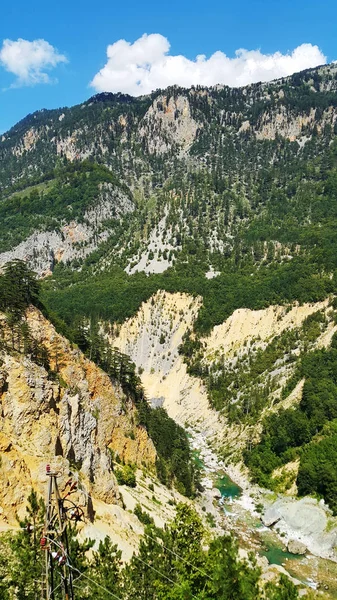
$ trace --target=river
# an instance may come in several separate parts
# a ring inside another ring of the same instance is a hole
[[[306,586],[316,589],[322,589],[328,598],[337,599],[337,564],[332,561],[314,556],[309,553],[303,556],[295,555],[288,552],[285,547],[285,540],[280,537],[274,529],[263,526],[260,516],[256,509],[259,502],[250,495],[249,490],[244,490],[226,473],[224,465],[210,448],[202,435],[190,431],[190,440],[196,462],[201,471],[201,479],[204,490],[201,495],[199,503],[203,511],[211,512],[213,507],[213,513],[218,515],[219,532],[231,532],[238,540],[240,548],[244,551],[254,551],[260,558],[259,562],[263,571],[272,570],[272,564],[279,570],[285,569],[289,575]],[[221,498],[213,496],[216,489],[220,492]]]

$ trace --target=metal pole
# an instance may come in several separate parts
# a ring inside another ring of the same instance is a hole
[[[50,563],[50,555],[48,550],[46,548],[45,553],[45,569],[46,583],[46,600],[53,600],[53,587],[51,587],[53,577],[50,577],[51,566]],[[47,499],[46,506],[45,529],[45,534],[48,535],[49,526],[51,518],[52,506],[51,507],[52,489],[53,484],[51,476],[48,485]]]
[[[60,494],[57,482],[57,473],[52,472],[49,465],[47,465],[46,472],[49,478],[46,507],[45,528],[45,535],[48,542],[45,546],[45,562],[46,595],[42,597],[48,600],[55,600],[55,573],[54,558],[51,550],[53,539],[58,553],[55,559],[60,558],[59,564],[61,581],[56,587],[62,586],[62,600],[74,600],[74,596],[72,572],[69,562],[69,547],[67,531],[67,512],[64,508],[64,500]]]

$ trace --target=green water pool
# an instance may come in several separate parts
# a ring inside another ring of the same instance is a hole
[[[280,565],[284,564],[286,560],[297,560],[303,558],[303,556],[293,554],[287,551],[285,551],[275,545],[266,546],[268,549],[260,551],[260,556],[265,556],[268,560],[270,564]]]
[[[225,474],[220,474],[217,478],[215,483],[215,487],[219,490],[223,498],[230,498],[234,499],[240,496],[242,492],[241,488],[231,480],[229,476]],[[196,466],[201,470],[205,469],[204,463],[200,457],[200,452],[197,450],[193,450],[192,453]]]
[[[224,474],[219,477],[216,482],[216,486],[220,493],[223,498],[231,498],[233,499],[238,497],[242,494],[242,489],[235,483],[231,480],[229,476]]]

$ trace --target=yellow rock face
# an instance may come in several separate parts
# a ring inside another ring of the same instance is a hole
[[[4,521],[13,522],[17,512],[23,515],[25,500],[32,487],[44,494],[46,481],[45,464],[49,463],[67,477],[70,469],[75,471],[95,498],[108,503],[122,503],[112,468],[110,449],[123,460],[154,469],[156,454],[155,449],[145,430],[137,425],[137,412],[132,402],[126,398],[121,388],[113,384],[108,376],[77,349],[73,348],[35,308],[27,310],[27,320],[34,338],[48,349],[50,369],[57,373],[52,378],[45,368],[36,364],[22,354],[2,351],[0,366],[0,399],[1,405],[0,430],[0,516]],[[0,319],[0,328],[5,329],[4,319]]]
[[[170,416],[183,426],[189,425],[201,433],[217,449],[222,446],[231,452],[241,451],[245,446],[248,438],[252,436],[252,427],[244,424],[229,424],[227,419],[210,407],[207,391],[201,379],[188,373],[186,365],[178,349],[187,331],[193,329],[193,324],[201,305],[201,299],[184,294],[159,291],[151,298],[142,304],[137,314],[123,323],[119,329],[111,332],[110,343],[130,356],[135,363],[141,370],[141,379],[148,398],[155,404],[164,406]],[[204,364],[209,365],[221,357],[229,366],[236,356],[248,355],[252,348],[264,350],[267,344],[285,331],[300,328],[307,317],[318,311],[329,312],[329,299],[321,302],[300,305],[296,303],[286,306],[270,306],[266,309],[254,310],[243,308],[235,310],[222,324],[215,326],[207,337],[201,338]],[[281,406],[288,408],[301,400],[303,380],[286,399],[276,405],[277,410]],[[316,342],[317,347],[327,347],[337,328],[332,320]],[[254,427],[254,437],[261,433],[261,420]],[[285,381],[280,378],[280,385]]]

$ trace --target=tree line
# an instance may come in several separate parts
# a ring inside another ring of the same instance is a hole
[[[123,561],[121,551],[108,536],[93,548],[94,540],[77,541],[75,528],[68,529],[70,553],[67,559],[73,574],[75,597],[84,600],[107,600],[112,597],[124,600],[295,600],[299,598],[298,591],[288,578],[282,574],[277,582],[261,583],[261,572],[252,553],[247,560],[239,558],[238,545],[231,535],[210,537],[198,515],[193,508],[185,504],[178,504],[174,519],[162,529],[155,526],[150,518],[145,519],[142,512],[142,522],[147,521],[139,547],[128,562]],[[2,600],[39,600],[42,592],[41,582],[45,567],[44,550],[40,545],[44,524],[44,503],[33,490],[28,498],[27,515],[20,523],[21,530],[16,533],[9,532],[0,536],[0,591]],[[57,563],[58,556],[56,552],[54,572],[55,583],[61,583],[60,587],[55,586],[55,600],[62,599],[61,567]]]

